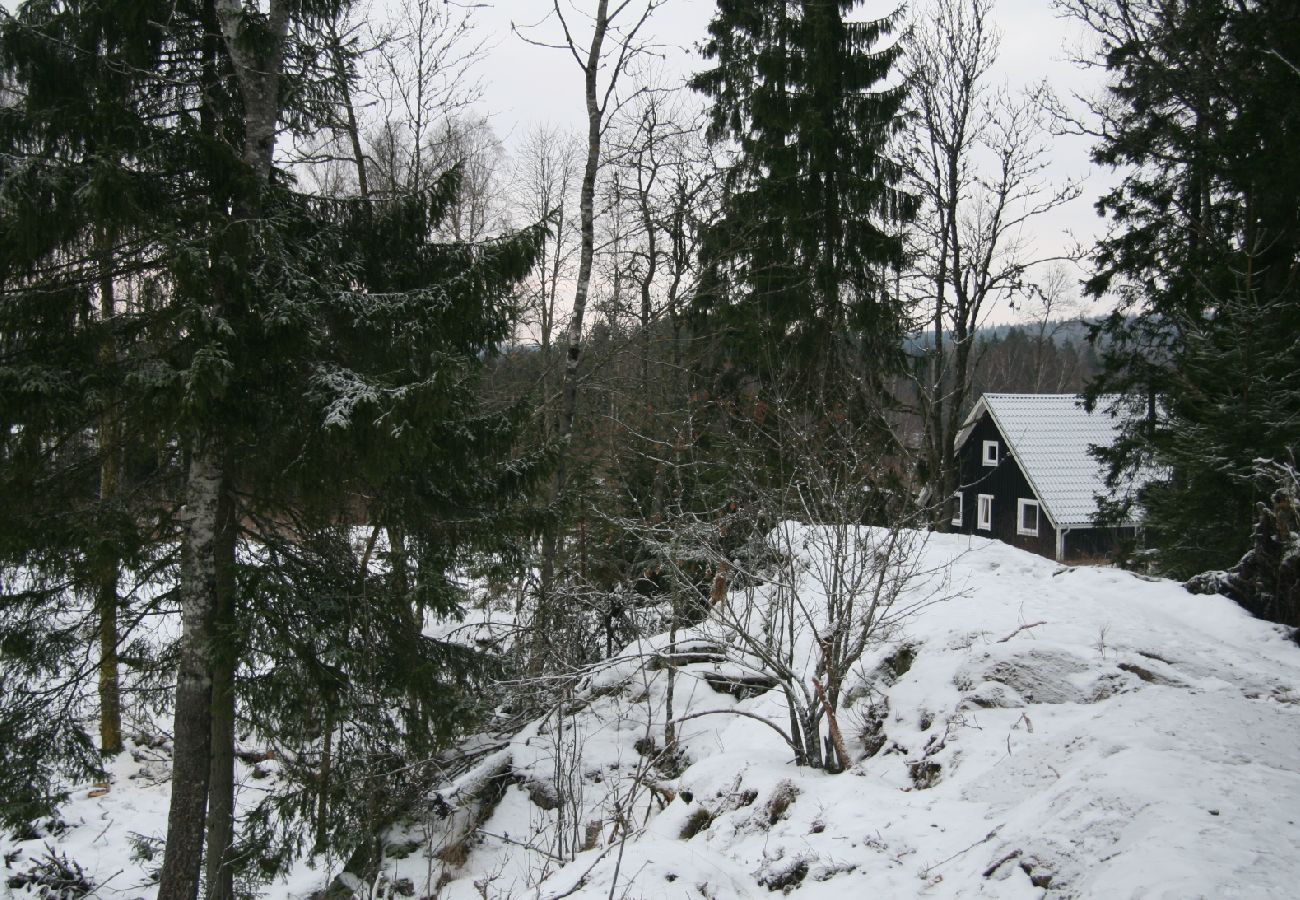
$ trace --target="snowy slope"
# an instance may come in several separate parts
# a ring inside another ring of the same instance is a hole
[[[680,726],[684,757],[675,768],[662,755],[666,670],[657,660],[667,637],[648,640],[585,680],[558,714],[533,723],[437,794],[426,818],[391,836],[386,886],[442,898],[758,898],[780,891],[804,898],[911,897],[1292,897],[1300,876],[1300,650],[1281,629],[1252,619],[1225,598],[1189,595],[1179,585],[1103,568],[1068,568],[989,540],[932,535],[912,599],[947,597],[919,608],[862,661],[839,716],[857,765],[839,776],[797,768],[779,734],[755,718],[725,714],[729,709],[781,722],[785,706],[776,690],[739,699],[714,687],[729,665],[703,659],[678,670],[674,714],[695,714]],[[82,789],[63,815],[70,829],[48,842],[109,883],[104,896],[148,897],[139,862],[130,860],[122,828],[160,831],[166,785],[127,780],[142,764],[122,758],[111,794],[91,800]],[[330,866],[319,864],[268,890],[272,896],[301,897],[326,885]],[[699,647],[717,638],[706,626],[684,640]],[[43,851],[37,839],[19,845],[29,859]]]

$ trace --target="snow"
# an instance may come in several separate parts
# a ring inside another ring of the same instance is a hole
[[[846,688],[839,718],[856,763],[837,776],[796,766],[778,732],[749,714],[784,726],[785,705],[779,690],[740,699],[711,687],[709,673],[735,674],[735,654],[714,663],[704,651],[726,644],[726,630],[711,622],[679,636],[678,653],[697,652],[678,672],[675,696],[683,758],[675,769],[662,756],[667,635],[639,641],[558,698],[562,711],[534,721],[437,792],[442,802],[389,837],[418,849],[383,866],[389,884],[409,878],[417,895],[445,898],[759,898],[782,892],[802,898],[913,897],[1292,897],[1300,868],[1300,650],[1283,629],[1254,619],[1224,597],[1189,594],[1177,584],[1101,567],[1068,568],[984,538],[936,535],[917,545],[916,573],[898,603],[912,612],[867,651]],[[107,897],[152,897],[144,872],[160,863],[132,859],[130,833],[162,835],[166,808],[166,746],[124,754],[112,764],[113,789],[92,799],[81,785],[62,813],[67,830],[26,841],[0,840],[3,853],[22,852],[5,876],[51,847],[81,864]],[[268,897],[304,898],[338,874],[339,861],[319,861],[266,888]],[[459,625],[472,631],[505,627],[486,616]],[[257,789],[252,766],[240,766],[245,791]],[[873,756],[862,740],[878,724]],[[765,603],[761,590],[745,594],[746,602]],[[456,829],[478,822],[468,841]]]

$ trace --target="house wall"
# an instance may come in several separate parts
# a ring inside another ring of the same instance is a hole
[[[1065,538],[1065,561],[1074,561],[1082,559],[1108,558],[1113,556],[1119,548],[1121,540],[1131,543],[1137,539],[1136,528],[1130,527],[1121,528],[1095,528],[1073,529]]]
[[[1035,495],[1018,464],[1011,456],[1007,445],[992,419],[991,415],[986,412],[977,423],[958,455],[959,481],[963,498],[963,518],[960,526],[952,526],[955,532],[996,538],[1006,543],[1055,559],[1055,532],[1044,510],[1040,508],[1039,532],[1037,537],[1019,535],[1016,528],[1017,500],[1021,498],[1033,500]],[[980,494],[993,494],[992,530],[985,530],[976,528],[978,507],[976,498]],[[984,440],[996,440],[999,444],[999,462],[995,468],[982,465],[982,449]]]

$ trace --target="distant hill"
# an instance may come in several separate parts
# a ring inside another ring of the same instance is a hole
[[[1086,342],[1091,322],[1073,318],[1061,320],[1048,320],[1043,329],[1045,334],[1050,335],[1057,344]],[[1039,333],[1039,323],[1006,323],[986,326],[977,329],[977,340],[1003,340],[1011,331],[1016,330],[1032,335]]]
[[[1080,319],[1049,320],[1044,323],[1009,323],[985,326],[976,331],[977,349],[973,389],[968,398],[970,405],[983,392],[1048,393],[1079,393],[1098,372],[1099,362],[1095,347],[1088,340],[1090,324]],[[930,335],[919,333],[908,336],[904,349],[910,354],[918,354],[933,343]]]
[[[1030,336],[1038,334],[1041,326],[1044,335],[1049,335],[1059,346],[1067,343],[1082,344],[1087,342],[1091,321],[1077,318],[1049,320],[1045,323],[1006,323],[981,326],[976,331],[977,341],[986,341],[1003,340],[1014,331]],[[931,333],[922,331],[907,336],[905,343],[907,350],[912,351],[928,346],[932,343]]]

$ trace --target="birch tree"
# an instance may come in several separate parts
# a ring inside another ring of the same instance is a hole
[[[551,360],[562,317],[561,290],[574,276],[573,264],[576,247],[577,196],[579,148],[573,136],[555,126],[539,125],[530,129],[516,158],[513,184],[518,197],[518,215],[523,222],[549,222],[548,234],[541,247],[533,272],[525,283],[521,300],[520,321],[525,338],[536,342],[542,355],[543,367],[541,390],[543,406],[543,435],[549,438],[553,434],[552,397],[555,391]]]
[[[556,433],[561,445],[554,476],[553,498],[558,501],[564,498],[570,474],[569,450],[577,414],[585,320],[591,288],[596,244],[596,187],[602,163],[603,143],[612,112],[625,99],[633,68],[645,51],[643,31],[662,0],[596,0],[593,10],[577,12],[560,0],[553,0],[551,12],[542,23],[559,30],[559,38],[547,41],[534,37],[538,26],[528,29],[523,39],[570,55],[581,74],[586,122],[585,151],[579,194],[579,254],[572,306],[563,338],[565,357]],[[544,534],[540,570],[541,580],[535,634],[544,636],[550,629],[547,618],[554,614],[552,599],[557,561],[563,536],[553,527]],[[578,28],[583,19],[589,26],[589,32]]]
[[[907,144],[908,183],[921,199],[921,210],[914,227],[913,252],[917,268],[917,305],[925,333],[924,351],[913,361],[925,438],[927,482],[938,528],[951,520],[950,499],[957,488],[954,437],[967,411],[977,357],[976,331],[995,303],[1025,292],[1032,267],[1062,256],[1060,251],[1037,247],[1030,228],[1042,216],[1079,195],[1075,183],[1053,184],[1048,177],[1050,124],[1037,89],[1018,95],[996,85],[993,73],[1000,42],[992,18],[993,0],[964,0],[938,4],[913,26],[905,70],[915,122]]]

